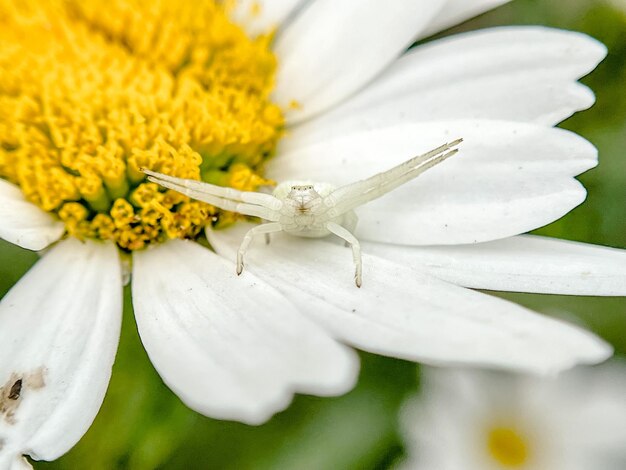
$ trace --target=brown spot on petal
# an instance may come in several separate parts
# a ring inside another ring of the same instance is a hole
[[[8,399],[12,400],[16,400],[19,399],[22,387],[23,381],[22,379],[18,379],[13,385],[10,390],[8,397]]]
[[[45,372],[45,367],[39,367],[33,371],[25,374],[12,373],[7,381],[0,389],[0,417],[4,417],[4,420],[9,424],[15,424],[15,414],[28,390],[35,390],[40,389],[45,386],[44,374]]]
[[[44,374],[46,369],[44,367],[40,367],[25,377],[25,387],[35,390],[43,388],[45,384]]]

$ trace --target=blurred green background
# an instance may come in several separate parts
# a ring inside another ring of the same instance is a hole
[[[403,450],[396,417],[402,400],[418,390],[416,367],[413,363],[363,354],[359,385],[350,394],[334,399],[299,396],[288,410],[276,416],[264,426],[256,427],[208,419],[189,410],[165,387],[151,365],[139,341],[131,312],[128,288],[122,338],[107,398],[92,428],[74,449],[55,463],[35,463],[36,468],[73,469],[167,469],[190,468],[213,469],[383,469],[402,456]],[[593,141],[600,151],[600,166],[579,177],[590,192],[587,201],[562,219],[536,232],[540,234],[616,247],[626,247],[626,0],[612,2],[581,0],[517,0],[443,34],[492,26],[518,24],[537,24],[586,32],[609,47],[609,56],[584,82],[597,93],[597,103],[591,110],[580,113],[561,125]],[[618,354],[626,354],[626,299],[494,293],[539,311],[581,322],[612,343]],[[37,259],[36,255],[0,241],[0,294],[4,294]]]

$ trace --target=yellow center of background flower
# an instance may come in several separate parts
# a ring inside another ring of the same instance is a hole
[[[528,460],[529,455],[527,446],[522,436],[513,429],[502,427],[497,427],[489,430],[487,437],[487,442],[489,455],[505,468],[518,468],[524,465]]]
[[[193,238],[212,217],[219,215],[217,209],[146,182],[141,167],[180,177],[197,179],[250,191],[268,182],[258,175],[264,160],[272,154],[283,127],[283,117],[280,109],[269,100],[277,62],[270,48],[271,34],[250,40],[239,27],[229,21],[223,8],[213,1],[135,0],[0,0],[0,177],[19,185],[28,200],[63,220],[70,235],[114,240],[121,248],[132,250],[170,238]]]

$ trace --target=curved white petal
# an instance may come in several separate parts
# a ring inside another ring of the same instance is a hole
[[[473,17],[507,3],[512,0],[474,0],[470,1],[464,0],[447,0],[445,5],[433,19],[425,30],[421,33],[420,38],[426,37],[441,31],[454,25],[459,24]]]
[[[18,187],[0,178],[0,237],[14,244],[30,250],[41,250],[60,238],[64,231],[64,224],[26,200]]]
[[[589,142],[567,131],[520,123],[475,120],[419,123],[355,134],[284,152],[269,163],[268,174],[278,181],[301,179],[325,182],[341,185],[374,175],[412,157],[459,137],[464,137],[458,154],[381,198],[357,209],[359,220],[357,235],[363,239],[404,244],[451,244],[487,241],[519,234],[549,223],[565,214],[585,199],[585,189],[573,177],[597,164],[597,152]]]
[[[67,239],[54,247],[7,293],[0,304],[0,385],[6,392],[0,396],[15,411],[0,413],[0,457],[17,459],[23,454],[28,454],[35,459],[52,460],[67,452],[89,428],[103,401],[108,384],[118,342],[121,323],[122,299],[121,270],[116,248],[111,244],[92,242],[81,243],[75,239]],[[18,380],[23,380],[17,399],[7,398],[6,390],[13,388]]]
[[[23,457],[19,455],[12,455],[8,453],[3,453],[0,448],[0,469],[5,470],[32,470],[32,465]]]
[[[365,243],[364,250],[370,253],[405,265],[455,284],[472,288],[507,291],[558,294],[614,296],[626,295],[626,250],[617,249],[537,236],[523,235],[500,240],[472,245],[420,247],[371,243]]]
[[[306,2],[306,0],[238,0],[234,6],[230,13],[232,19],[243,27],[250,36],[256,36],[263,33],[268,33],[273,29],[279,27],[289,16]]]
[[[579,362],[599,362],[610,355],[611,347],[590,333],[576,327],[536,314],[513,303],[446,283],[403,266],[374,256],[363,255],[363,286],[360,290],[353,285],[350,249],[324,241],[276,235],[269,246],[254,243],[247,254],[247,268],[279,289],[300,308],[340,339],[367,351],[433,364],[476,364],[541,372],[551,372],[570,367]],[[211,243],[222,256],[232,259],[245,231],[249,226],[239,225],[233,229],[207,233]]]
[[[334,395],[346,392],[354,385],[358,363],[353,352],[336,342],[303,315],[277,291],[249,273],[236,277],[234,264],[195,243],[176,240],[134,255],[133,302],[140,336],[153,363],[165,382],[188,406],[208,416],[224,419],[233,419],[252,424],[260,424],[288,406],[295,391],[322,395]]]
[[[319,113],[336,104],[355,92],[377,75],[404,51],[442,6],[444,0],[432,0],[428,2],[382,2],[378,0],[318,0],[309,4],[279,36],[275,48],[279,63],[274,99],[286,112],[288,123],[295,123]]]
[[[325,140],[356,132],[363,132],[410,122],[425,122],[452,119],[492,119],[535,123],[550,126],[557,124],[578,111],[589,108],[595,101],[594,93],[585,86],[575,82],[567,82],[536,74],[530,81],[527,77],[491,76],[486,78],[470,79],[458,84],[441,84],[436,87],[396,94],[378,102],[357,101],[351,102],[315,120],[295,129],[286,138],[287,144],[294,147]]]
[[[590,72],[606,56],[606,48],[599,42],[583,34],[534,26],[495,28],[461,34],[416,47],[398,60],[365,89],[344,103],[314,120],[297,127],[287,137],[290,146],[295,147],[356,131],[369,130],[405,122],[473,118],[497,119],[554,125],[577,111],[588,108],[594,101],[593,92],[574,81]]]

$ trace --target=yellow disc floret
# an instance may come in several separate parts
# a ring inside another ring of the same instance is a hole
[[[525,465],[529,459],[529,450],[526,442],[522,435],[512,428],[504,427],[496,427],[489,430],[487,437],[487,446],[489,454],[500,466],[507,468],[519,468]]]
[[[90,237],[113,240],[122,248],[133,250],[165,239],[195,237],[217,212],[216,208],[146,182],[141,167],[180,177],[199,179],[251,191],[269,182],[257,175],[265,159],[271,155],[283,128],[283,113],[269,100],[277,61],[269,48],[272,35],[262,35],[252,40],[228,19],[222,6],[210,0],[0,0],[0,177],[19,185],[27,199],[64,220],[68,233],[79,238]]]

